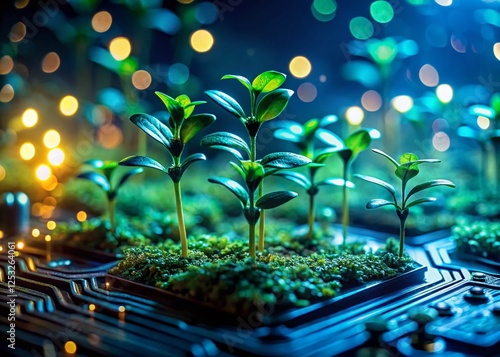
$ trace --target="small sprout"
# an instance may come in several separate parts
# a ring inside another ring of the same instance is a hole
[[[196,134],[216,120],[215,116],[210,114],[198,114],[192,115],[195,106],[206,103],[201,101],[191,102],[190,98],[186,95],[180,95],[175,99],[161,92],[155,92],[158,97],[163,101],[170,115],[167,123],[148,114],[134,114],[129,119],[148,135],[165,146],[171,157],[172,163],[168,169],[155,160],[151,158],[143,156],[133,156],[125,158],[120,161],[119,165],[126,166],[136,166],[152,168],[167,173],[173,182],[182,251],[182,256],[187,258],[188,252],[188,245],[182,205],[182,201],[180,181],[187,168],[195,162],[206,160],[205,155],[198,153],[190,155],[181,161],[182,154],[185,146]]]
[[[369,209],[373,209],[389,205],[394,206],[398,217],[400,221],[400,240],[399,257],[403,257],[405,234],[405,223],[411,207],[424,203],[436,201],[436,198],[432,197],[419,198],[409,202],[410,197],[417,193],[430,188],[438,186],[445,186],[454,188],[455,184],[449,180],[441,179],[437,179],[429,181],[416,185],[406,194],[406,188],[408,181],[418,175],[419,171],[419,165],[425,163],[439,163],[441,160],[433,159],[419,159],[418,156],[412,153],[405,153],[400,157],[399,162],[387,154],[380,150],[376,149],[371,149],[376,153],[383,156],[387,159],[396,167],[395,174],[401,181],[401,203],[398,203],[396,196],[396,190],[391,184],[374,177],[356,174],[355,176],[365,181],[373,183],[386,189],[391,194],[391,201],[383,199],[372,199],[365,205]]]
[[[108,201],[108,215],[111,226],[111,232],[115,232],[116,227],[115,222],[115,202],[119,189],[133,176],[144,171],[140,168],[132,169],[121,176],[116,184],[114,186],[112,179],[114,173],[118,166],[118,162],[114,161],[105,161],[94,159],[83,162],[85,164],[89,165],[100,172],[89,171],[80,174],[76,177],[88,180],[96,184],[106,193]]]

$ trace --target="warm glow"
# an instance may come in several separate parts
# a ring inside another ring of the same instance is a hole
[[[452,100],[453,96],[453,90],[451,86],[447,84],[441,84],[443,85],[439,85],[436,89],[436,94],[439,100],[443,103],[448,103]]]
[[[3,239],[4,238],[4,234],[3,231],[0,230],[0,239]]]
[[[88,306],[89,311],[95,311],[95,307],[96,308],[94,304],[89,304],[89,308]]]
[[[31,160],[35,155],[35,147],[32,143],[26,142],[28,143],[24,143],[20,148],[20,155],[23,160]]]
[[[21,241],[17,243],[17,249],[21,250],[23,249],[25,245],[24,242]]]
[[[490,124],[490,119],[486,117],[482,116],[478,116],[477,120],[477,124],[480,128],[484,130],[489,128]]]
[[[361,100],[362,106],[368,111],[373,112],[377,111],[381,108],[382,104],[382,99],[378,92],[377,92],[373,90],[368,90],[370,91],[365,92],[362,97]]]
[[[393,108],[397,111],[401,113],[405,113],[412,109],[414,104],[412,98],[406,95],[401,95],[394,98],[393,97],[392,104]]]
[[[11,56],[7,55],[5,55],[0,58],[0,75],[5,75],[9,73],[10,73],[14,66],[14,62]]]
[[[120,306],[118,310],[120,310],[118,311],[122,313],[125,312],[125,310],[126,310],[124,306]]]
[[[197,30],[191,35],[190,42],[191,45],[194,50],[201,53],[209,51],[212,47],[214,43],[214,39],[211,33],[206,30]]]
[[[60,58],[58,54],[54,52],[49,52],[44,58],[42,62],[42,68],[43,72],[47,73],[51,73],[56,72],[60,65]]]
[[[0,181],[1,181],[5,178],[6,174],[5,168],[1,165],[0,166]]]
[[[78,109],[79,104],[77,99],[74,96],[68,95],[64,97],[63,97],[61,101],[60,100],[59,108],[62,114],[66,116],[71,116],[75,114]]]
[[[6,103],[11,101],[14,97],[14,88],[9,84],[5,84],[0,91],[0,102]]]
[[[14,6],[18,9],[20,9],[24,8],[28,5],[29,1],[30,0],[16,0],[14,5],[16,5]]]
[[[121,129],[117,126],[112,124],[110,125],[103,125],[99,130],[97,134],[97,139],[101,146],[107,149],[113,149],[117,147],[122,143],[123,139],[123,135]]]
[[[19,42],[23,40],[26,35],[27,30],[25,24],[21,22],[18,22],[12,26],[11,31],[9,35],[10,40],[13,42]]]
[[[493,52],[496,58],[496,59],[500,61],[500,42],[498,42],[494,44],[493,48]]]
[[[58,181],[56,176],[52,175],[50,175],[47,179],[41,182],[41,186],[47,191],[51,191],[55,190],[58,184]],[[53,210],[55,208],[52,206],[44,205],[42,208],[42,214],[41,214],[43,218],[50,218]]]
[[[348,108],[345,115],[347,120],[349,124],[354,125],[360,125],[364,118],[364,112],[361,107],[355,106],[351,106],[353,107]]]
[[[65,154],[64,153],[61,149],[57,148],[55,148],[50,151],[48,155],[48,160],[51,165],[56,166],[61,165],[63,162],[65,158]]]
[[[27,108],[24,112],[22,116],[22,121],[24,126],[29,128],[34,126],[37,124],[38,120],[38,114],[36,110],[32,108]]]
[[[109,46],[109,50],[114,59],[120,61],[125,59],[130,55],[131,51],[131,46],[130,42],[127,38],[123,37],[118,37],[114,39],[113,39],[110,44]]]
[[[77,345],[72,341],[67,341],[64,346],[66,353],[71,354],[75,354],[77,350]]]
[[[148,88],[152,82],[152,78],[148,71],[143,70],[139,70],[135,72],[134,72],[132,76],[132,83],[135,88],[139,90],[143,90]]]
[[[312,69],[312,66],[310,62],[306,57],[302,56],[296,56],[290,61],[289,65],[289,69],[292,75],[298,78],[303,78],[309,75]]]
[[[76,216],[76,218],[79,222],[83,222],[87,219],[87,215],[86,212],[82,211],[79,211]]]
[[[40,236],[40,230],[35,228],[35,229],[32,230],[32,236],[36,238]]]
[[[432,141],[434,148],[438,151],[443,152],[449,149],[450,145],[450,139],[448,135],[446,133],[442,132],[438,132],[434,134]]]
[[[91,22],[92,26],[93,29],[97,32],[102,33],[108,31],[112,24],[112,17],[110,13],[106,11],[100,11],[94,15]]]
[[[50,168],[46,165],[40,165],[36,170],[36,176],[39,180],[43,181],[48,180],[51,176],[52,172]]]
[[[439,75],[437,71],[432,65],[426,64],[420,68],[419,73],[419,77],[422,83],[426,86],[430,87],[434,87],[438,85],[439,83]]]
[[[48,221],[46,225],[47,225],[47,229],[49,230],[53,230],[55,229],[57,225],[55,221]]]
[[[43,138],[44,145],[48,148],[53,148],[57,147],[60,143],[61,138],[60,137],[59,133],[55,130],[51,129],[46,132]]]
[[[46,242],[50,242],[51,240],[51,236],[50,235],[46,235],[44,239]]]

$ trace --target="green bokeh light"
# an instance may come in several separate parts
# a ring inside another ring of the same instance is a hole
[[[386,1],[376,1],[371,4],[370,9],[370,13],[374,20],[380,23],[387,23],[391,21],[393,19],[394,15],[394,11],[391,5]]]
[[[364,17],[354,17],[350,22],[349,28],[351,32],[354,37],[360,40],[365,40],[369,38],[373,35],[374,31],[373,25],[369,20]]]
[[[327,16],[332,14],[336,11],[337,7],[337,4],[335,0],[314,0],[313,4],[313,8],[320,14],[323,15],[327,15]]]

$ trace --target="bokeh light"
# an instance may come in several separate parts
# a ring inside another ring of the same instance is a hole
[[[43,72],[48,73],[52,73],[56,71],[57,71],[60,66],[60,58],[58,54],[54,52],[49,52],[44,58],[42,61],[42,68]]]
[[[387,23],[391,21],[393,19],[394,15],[394,11],[390,3],[386,1],[376,1],[371,4],[370,9],[370,13],[374,20],[380,23]]]
[[[60,139],[60,134],[55,130],[52,129],[47,131],[44,135],[43,140],[45,146],[50,149],[53,148],[57,147],[60,143],[61,137]]]
[[[308,76],[312,70],[312,66],[310,62],[306,57],[302,56],[296,56],[290,61],[289,65],[289,69],[291,73],[294,77],[300,78],[304,78]]]
[[[109,45],[109,50],[113,58],[118,61],[121,61],[127,58],[130,54],[132,49],[131,46],[130,42],[127,38],[123,37],[117,37],[112,40]]]
[[[59,148],[55,148],[55,149],[50,150],[48,154],[48,160],[50,164],[54,166],[58,166],[62,164],[64,162],[65,156],[64,152]]]
[[[0,166],[0,181],[4,180],[6,176],[6,172],[5,168],[1,165]]]
[[[372,36],[374,32],[374,28],[372,23],[368,19],[364,17],[354,17],[350,22],[349,27],[352,35],[356,38],[360,40],[364,40],[368,39]]]
[[[139,70],[135,72],[134,72],[132,76],[132,83],[135,88],[139,90],[143,90],[148,88],[151,85],[152,79],[151,75],[145,70]]]
[[[169,68],[167,76],[170,83],[177,85],[182,85],[187,82],[188,79],[190,74],[189,69],[187,66],[181,63],[175,63]]]
[[[48,230],[53,230],[55,229],[57,225],[55,221],[48,221],[46,225]]]
[[[65,352],[69,354],[75,354],[77,350],[77,345],[72,341],[67,341],[64,346]]]
[[[442,118],[438,118],[434,120],[432,124],[432,129],[434,133],[441,131],[448,129],[449,129],[449,124],[446,119]]]
[[[20,146],[20,155],[23,160],[30,160],[34,157],[36,152],[35,147],[32,143],[28,142],[25,143]]]
[[[434,87],[438,85],[439,83],[439,75],[437,71],[433,66],[429,64],[425,64],[420,68],[419,73],[419,78],[422,83],[426,86],[430,87]]]
[[[453,1],[454,0],[435,0],[436,3],[441,6],[445,6],[444,7],[452,5]]]
[[[353,106],[348,108],[345,115],[346,115],[346,119],[350,125],[360,125],[362,122],[364,118],[364,112],[361,107],[355,106]]]
[[[195,31],[191,36],[190,41],[191,46],[196,52],[200,52],[201,53],[209,51],[212,47],[214,43],[214,39],[212,35],[209,31],[203,29]]]
[[[5,55],[0,58],[0,75],[5,75],[11,72],[14,66],[14,62],[11,56],[7,55]]]
[[[23,113],[22,118],[22,122],[25,127],[30,128],[36,125],[38,121],[38,114],[36,110],[32,108],[27,108]]]
[[[58,185],[58,181],[56,176],[52,174],[47,178],[48,179],[42,181],[41,184],[42,188],[43,188],[48,191],[52,191],[56,189]],[[50,218],[55,207],[47,205],[43,205],[41,214],[42,218]]]
[[[121,129],[115,125],[111,124],[109,125],[105,125],[100,128],[97,134],[97,139],[101,146],[107,149],[113,149],[117,147],[122,143],[123,139],[123,135]]]
[[[61,112],[64,116],[71,116],[75,114],[77,112],[79,104],[77,99],[74,96],[68,95],[61,99],[59,106],[59,108]]]
[[[377,111],[381,108],[382,104],[382,99],[379,93],[373,90],[366,91],[363,95],[361,99],[361,103],[364,109],[368,111],[373,112]]]
[[[495,55],[496,59],[500,61],[500,42],[498,42],[494,44],[493,49],[494,57]]]
[[[51,168],[44,164],[39,166],[38,166],[36,170],[36,176],[39,180],[43,181],[47,180],[51,177],[52,173]]]
[[[14,97],[14,89],[11,84],[5,84],[0,91],[0,102],[6,103],[11,101]]]
[[[82,211],[80,211],[76,214],[76,218],[79,222],[83,222],[87,219],[87,215],[86,212]]]
[[[490,119],[486,117],[482,116],[478,116],[477,119],[477,124],[481,129],[485,130],[489,128],[490,124]]]
[[[112,23],[112,17],[110,13],[106,11],[100,11],[94,15],[91,22],[92,26],[92,27],[96,32],[103,33],[107,31],[111,27]]]
[[[40,236],[40,230],[36,228],[32,230],[32,235],[35,239],[36,238]]]
[[[436,89],[436,95],[441,102],[444,103],[449,103],[453,98],[453,89],[450,85],[446,84],[440,84]]]
[[[12,26],[9,36],[10,40],[13,42],[19,42],[23,40],[26,35],[27,29],[26,30],[26,25],[22,22],[18,22]]]
[[[217,19],[219,15],[219,10],[215,3],[209,2],[202,2],[197,5],[195,12],[195,16],[197,20],[200,24],[208,25],[214,23]]]
[[[450,139],[448,135],[444,132],[439,132],[435,133],[432,139],[432,143],[434,148],[438,151],[443,152],[449,149],[450,145]]]
[[[30,0],[16,0],[14,4],[17,9],[21,9],[26,7],[28,5],[29,1]]]
[[[405,113],[412,109],[414,104],[413,99],[409,96],[405,95],[401,95],[394,98],[393,97],[392,104],[393,108],[397,111],[401,113]]]
[[[319,21],[326,22],[332,20],[336,14],[337,4],[335,0],[314,0],[311,6],[311,11],[315,19]]]
[[[300,85],[297,90],[297,94],[300,100],[307,103],[314,101],[314,100],[317,96],[317,90],[314,84],[313,84],[309,82],[305,82]]]

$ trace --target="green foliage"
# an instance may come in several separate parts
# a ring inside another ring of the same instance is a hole
[[[394,174],[401,182],[401,202],[398,202],[395,189],[391,184],[374,177],[357,174],[355,176],[363,180],[377,185],[387,190],[391,197],[392,201],[381,199],[372,199],[365,205],[369,209],[373,209],[389,205],[394,206],[398,217],[400,220],[400,248],[399,257],[403,255],[405,231],[405,222],[409,213],[409,208],[423,203],[434,202],[437,198],[431,197],[420,198],[409,202],[410,197],[417,193],[433,187],[444,186],[454,188],[455,184],[449,180],[439,179],[429,181],[416,185],[406,194],[406,187],[408,182],[419,174],[419,165],[426,163],[437,163],[441,160],[433,159],[419,159],[418,156],[412,153],[405,153],[400,157],[399,162],[381,150],[376,149],[372,149],[372,151],[386,158],[389,162],[395,166]]]
[[[491,260],[496,262],[500,261],[500,222],[477,221],[473,222],[466,220],[461,220],[452,229],[452,238],[456,243],[458,252],[462,254],[474,255]]]

